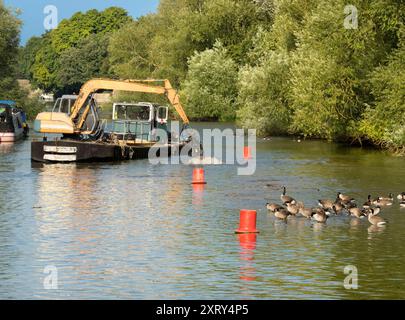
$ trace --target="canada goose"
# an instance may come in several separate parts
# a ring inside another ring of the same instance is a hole
[[[298,205],[290,203],[287,203],[287,209],[290,214],[296,216],[298,214],[299,210],[299,209]]]
[[[357,207],[356,203],[350,202],[349,201],[346,205],[344,201],[341,201],[342,204],[345,204],[345,208],[348,210],[352,208],[353,208]]]
[[[290,203],[294,204],[296,203],[295,199],[291,197],[286,195],[286,187],[283,187],[283,192],[280,198],[284,205],[285,204]]]
[[[383,198],[378,198],[377,200],[373,201],[373,204],[376,206],[391,206],[393,203],[393,199]]]
[[[302,208],[306,207],[305,206],[303,202],[302,201],[298,201],[296,204],[299,209]]]
[[[400,207],[401,207],[405,208],[405,200],[400,202]]]
[[[274,203],[267,203],[266,206],[269,211],[274,212],[278,209],[284,208],[282,206]]]
[[[366,209],[370,208],[372,204],[371,195],[368,195],[367,201],[363,204],[363,208]]]
[[[342,213],[344,208],[344,207],[341,203],[340,201],[336,201],[338,202],[334,203],[333,208],[334,213],[337,215]]]
[[[274,214],[277,219],[283,220],[285,221],[288,217],[290,214],[287,209],[283,208],[280,208],[276,210]]]
[[[371,224],[377,226],[382,226],[388,223],[387,222],[381,217],[377,215],[374,214],[374,209],[370,209],[370,213],[368,215],[368,219]]]
[[[318,200],[318,203],[320,207],[321,207],[325,210],[332,210],[333,208],[333,206],[335,202],[331,200],[327,199],[323,200]]]
[[[391,193],[389,193],[388,197],[380,197],[377,199],[385,201],[389,201],[393,202],[394,198],[394,195]]]
[[[328,217],[326,214],[324,209],[320,208],[315,208],[312,214],[312,219],[319,223],[325,223],[327,221]]]
[[[351,215],[350,210],[354,208],[357,208],[357,205],[354,203],[350,202],[346,204],[344,203],[342,203],[342,204],[347,211],[347,214],[350,216]]]
[[[400,193],[397,197],[398,200],[405,201],[405,192],[401,192],[403,193]]]
[[[340,191],[337,196],[339,199],[345,202],[350,202],[354,201],[354,198],[349,197],[351,196],[343,195]]]
[[[381,208],[379,207],[370,207],[369,209],[365,209],[363,210],[363,214],[367,217],[371,214],[373,214],[375,216],[379,215],[381,211]]]
[[[300,207],[299,210],[299,214],[300,214],[304,217],[308,219],[310,219],[312,216],[313,210],[310,208]]]
[[[377,207],[379,206],[375,207],[371,207],[367,209],[364,209],[363,213],[364,213],[367,217],[369,213],[373,210],[373,214],[376,215],[378,215],[381,211],[381,207]]]
[[[350,215],[353,216],[357,218],[361,218],[365,215],[363,211],[360,209],[356,207],[352,207],[354,208],[350,208],[349,211]]]

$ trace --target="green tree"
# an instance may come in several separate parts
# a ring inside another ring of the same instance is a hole
[[[156,63],[156,59],[151,53],[152,40],[158,30],[155,14],[150,14],[128,24],[113,34],[110,39],[109,46],[109,55],[111,70],[114,74],[118,75],[123,78],[146,78],[156,75],[158,67]]]
[[[58,63],[55,81],[57,87],[66,92],[74,92],[78,93],[83,83],[92,78],[99,77],[109,77],[109,68],[107,55],[108,37],[102,34],[94,34],[84,39],[75,47],[65,50],[58,59]]]
[[[193,28],[190,31],[190,38],[197,45],[196,50],[203,50],[206,48],[211,48],[216,41],[220,41],[227,49],[229,54],[237,63],[244,64],[246,61],[246,55],[252,45],[252,39],[256,33],[259,27],[266,28],[271,27],[272,17],[271,1],[233,0],[206,0],[201,7],[201,11],[190,15],[190,19],[187,24]]]
[[[357,0],[353,4],[357,6],[360,21],[357,29],[345,29],[343,23],[345,16],[343,9],[346,4],[343,0],[319,0],[317,5],[312,10],[310,15],[306,17],[301,29],[296,34],[298,46],[292,54],[291,85],[291,104],[294,114],[291,126],[291,131],[310,136],[331,139],[346,139],[356,135],[357,123],[360,119],[366,103],[371,98],[368,77],[378,63],[387,53],[385,46],[367,5]]]
[[[57,89],[55,82],[55,78],[57,69],[57,63],[59,56],[52,45],[50,33],[43,35],[41,48],[37,52],[35,56],[35,61],[31,67],[32,76],[32,80],[33,84],[46,91],[52,91]]]
[[[19,77],[27,79],[32,79],[33,74],[32,70],[32,66],[34,65],[37,52],[39,51],[43,44],[43,37],[31,37],[27,42],[25,46],[20,49],[18,63],[19,63],[18,68]]]
[[[16,73],[16,58],[18,54],[18,46],[21,22],[11,11],[11,10],[5,7],[2,1],[0,1],[0,99],[12,99],[21,98],[21,93],[18,87],[18,85],[15,79]]]
[[[95,9],[90,10],[85,13],[79,12],[75,13],[71,18],[62,20],[56,29],[52,30],[51,35],[51,40],[52,46],[57,53],[60,54],[65,50],[75,46],[82,40],[92,34],[105,34],[110,33],[120,28],[132,20],[124,9],[116,7],[111,7],[100,12]]]
[[[31,119],[43,108],[38,103],[38,101],[34,101],[27,98],[27,93],[20,88],[16,80],[17,74],[17,62],[19,38],[21,23],[20,21],[12,11],[4,6],[3,2],[0,0],[0,100],[15,100],[26,111],[29,118]]]
[[[159,5],[158,12],[142,18],[113,35],[109,51],[110,53],[113,71],[120,76],[143,77],[147,76],[162,78],[169,77],[176,86],[182,82],[187,74],[188,60],[196,51],[201,52],[212,47],[217,40],[221,41],[227,49],[228,54],[236,63],[243,64],[252,45],[252,38],[260,26],[264,28],[270,28],[272,19],[272,1],[268,0],[259,1],[245,0],[162,0]]]
[[[361,132],[378,145],[405,153],[405,53],[404,42],[400,47],[392,53],[388,60],[388,64],[380,67],[376,69],[371,78],[373,93],[376,99],[375,103],[369,106],[364,113],[364,118],[360,125]]]
[[[78,79],[76,74],[75,79],[71,81],[69,79],[67,86],[63,85],[60,68],[66,68],[63,59],[68,59],[73,55],[77,54],[78,50],[65,54],[65,52],[80,46],[84,46],[83,41],[93,35],[106,35],[104,39],[105,43],[99,43],[101,46],[100,50],[104,50],[109,41],[107,36],[132,20],[124,9],[112,7],[100,12],[94,9],[84,13],[78,12],[69,19],[62,20],[57,28],[47,33],[42,36],[40,48],[36,52],[34,62],[30,68],[32,76],[30,79],[38,87],[47,91],[62,92],[68,92],[72,87],[78,87],[76,82],[73,86],[72,82]],[[30,54],[30,48],[24,48],[22,54],[21,60],[32,61]],[[104,66],[94,67],[94,60],[87,60],[88,65],[87,69],[103,69]],[[84,56],[90,59],[100,55],[98,48],[96,53],[85,53]],[[86,62],[81,58],[80,60],[82,70]],[[108,60],[102,59],[97,61],[104,64]],[[88,44],[88,48],[93,50],[95,47]],[[86,76],[92,74],[87,71]],[[71,58],[67,63],[71,63]],[[68,79],[65,76],[64,80]]]
[[[18,53],[18,45],[20,33],[20,28],[21,22],[4,6],[3,1],[0,1],[0,95],[4,97],[7,93],[10,87],[16,87],[15,78],[15,69],[16,57]]]
[[[189,71],[183,85],[182,94],[185,98],[186,109],[191,117],[198,118],[225,120],[234,120],[236,110],[235,105],[237,94],[237,76],[238,72],[237,65],[232,58],[227,56],[227,52],[221,43],[216,43],[213,49],[208,49],[191,57],[189,61]]]
[[[2,1],[0,1],[0,67],[0,72],[2,76],[11,74],[15,71],[14,66],[18,52],[19,37],[20,31],[21,22],[16,16],[12,14],[10,10],[5,7]]]
[[[330,139],[361,139],[374,132],[374,142],[378,131],[373,127],[371,119],[373,114],[385,119],[374,102],[374,96],[382,103],[387,99],[376,84],[388,70],[372,73],[398,45],[399,29],[403,25],[404,7],[400,1],[390,1],[374,0],[371,4],[360,1],[351,2],[358,8],[359,28],[352,30],[344,29],[343,22],[346,16],[344,10],[346,3],[340,0],[327,1],[323,0],[280,0],[275,3],[274,12],[274,23],[270,31],[260,29],[253,39],[253,47],[248,56],[249,66],[241,69],[239,79],[239,107],[238,118],[243,125],[257,128],[261,133],[284,132],[299,133],[308,136]],[[382,139],[382,132],[400,132],[397,130],[388,130],[386,125],[385,130],[379,130],[380,141],[393,141]],[[364,121],[359,125],[367,104],[371,105],[366,112]],[[398,115],[392,122],[401,126]],[[290,114],[275,121],[275,114],[279,116]],[[393,75],[392,81],[398,81],[398,74]],[[396,57],[396,68],[400,67]],[[273,59],[281,56],[285,59]],[[284,130],[280,130],[280,124]]]
[[[239,74],[238,86],[239,86],[238,104],[240,108],[237,113],[239,121],[244,128],[254,128],[258,130],[258,134],[287,134],[291,119],[291,110],[289,106],[288,94],[289,90],[290,64],[289,57],[286,52],[280,52],[270,51],[260,65],[252,67],[248,66],[242,68]]]
[[[239,109],[237,115],[239,123],[246,128],[256,128],[261,135],[274,134],[285,134],[289,132],[293,114],[290,97],[291,85],[291,55],[298,47],[297,35],[302,28],[306,17],[310,15],[314,0],[280,0],[273,3],[264,3],[275,19],[270,30],[259,26],[258,30],[252,39],[252,47],[246,57],[248,65],[240,69],[238,85],[239,89],[238,101]]]

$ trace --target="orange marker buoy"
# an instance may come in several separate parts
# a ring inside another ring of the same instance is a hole
[[[197,185],[199,185],[206,184],[205,177],[204,169],[202,168],[197,168],[193,170],[193,177],[192,184]]]
[[[240,213],[240,224],[239,229],[237,229],[235,233],[239,234],[248,233],[258,233],[260,232],[256,229],[257,217],[257,212],[254,210],[241,210]]]
[[[244,147],[244,151],[243,156],[245,160],[250,159],[252,158],[251,151],[251,147]]]

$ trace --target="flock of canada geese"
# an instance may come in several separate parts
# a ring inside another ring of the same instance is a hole
[[[380,216],[382,206],[383,207],[391,206],[395,203],[394,195],[391,193],[386,197],[381,196],[377,198],[372,198],[370,194],[367,200],[361,207],[357,205],[355,199],[339,192],[335,200],[326,199],[318,201],[319,207],[313,208],[305,207],[304,203],[296,200],[287,194],[286,187],[283,187],[283,192],[280,198],[283,204],[281,205],[274,203],[267,203],[267,209],[274,214],[275,217],[286,222],[289,216],[296,216],[300,215],[308,219],[310,219],[318,223],[326,223],[327,219],[332,215],[340,215],[344,214],[359,219],[366,217],[371,224],[378,227],[383,226],[388,222]],[[401,207],[405,208],[405,192],[403,192],[397,196],[397,198]]]

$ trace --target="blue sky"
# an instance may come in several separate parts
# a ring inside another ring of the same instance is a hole
[[[131,16],[136,17],[152,12],[156,11],[159,1],[160,0],[94,0],[90,1],[80,0],[3,0],[3,1],[7,7],[18,8],[23,11],[19,17],[23,22],[23,26],[21,34],[21,44],[25,44],[28,39],[33,36],[38,36],[45,32],[43,22],[46,15],[43,13],[44,9],[47,5],[55,5],[58,9],[58,21],[68,18],[78,11],[86,11],[94,8],[95,9],[102,10],[111,6],[116,6],[121,7],[127,10]]]

